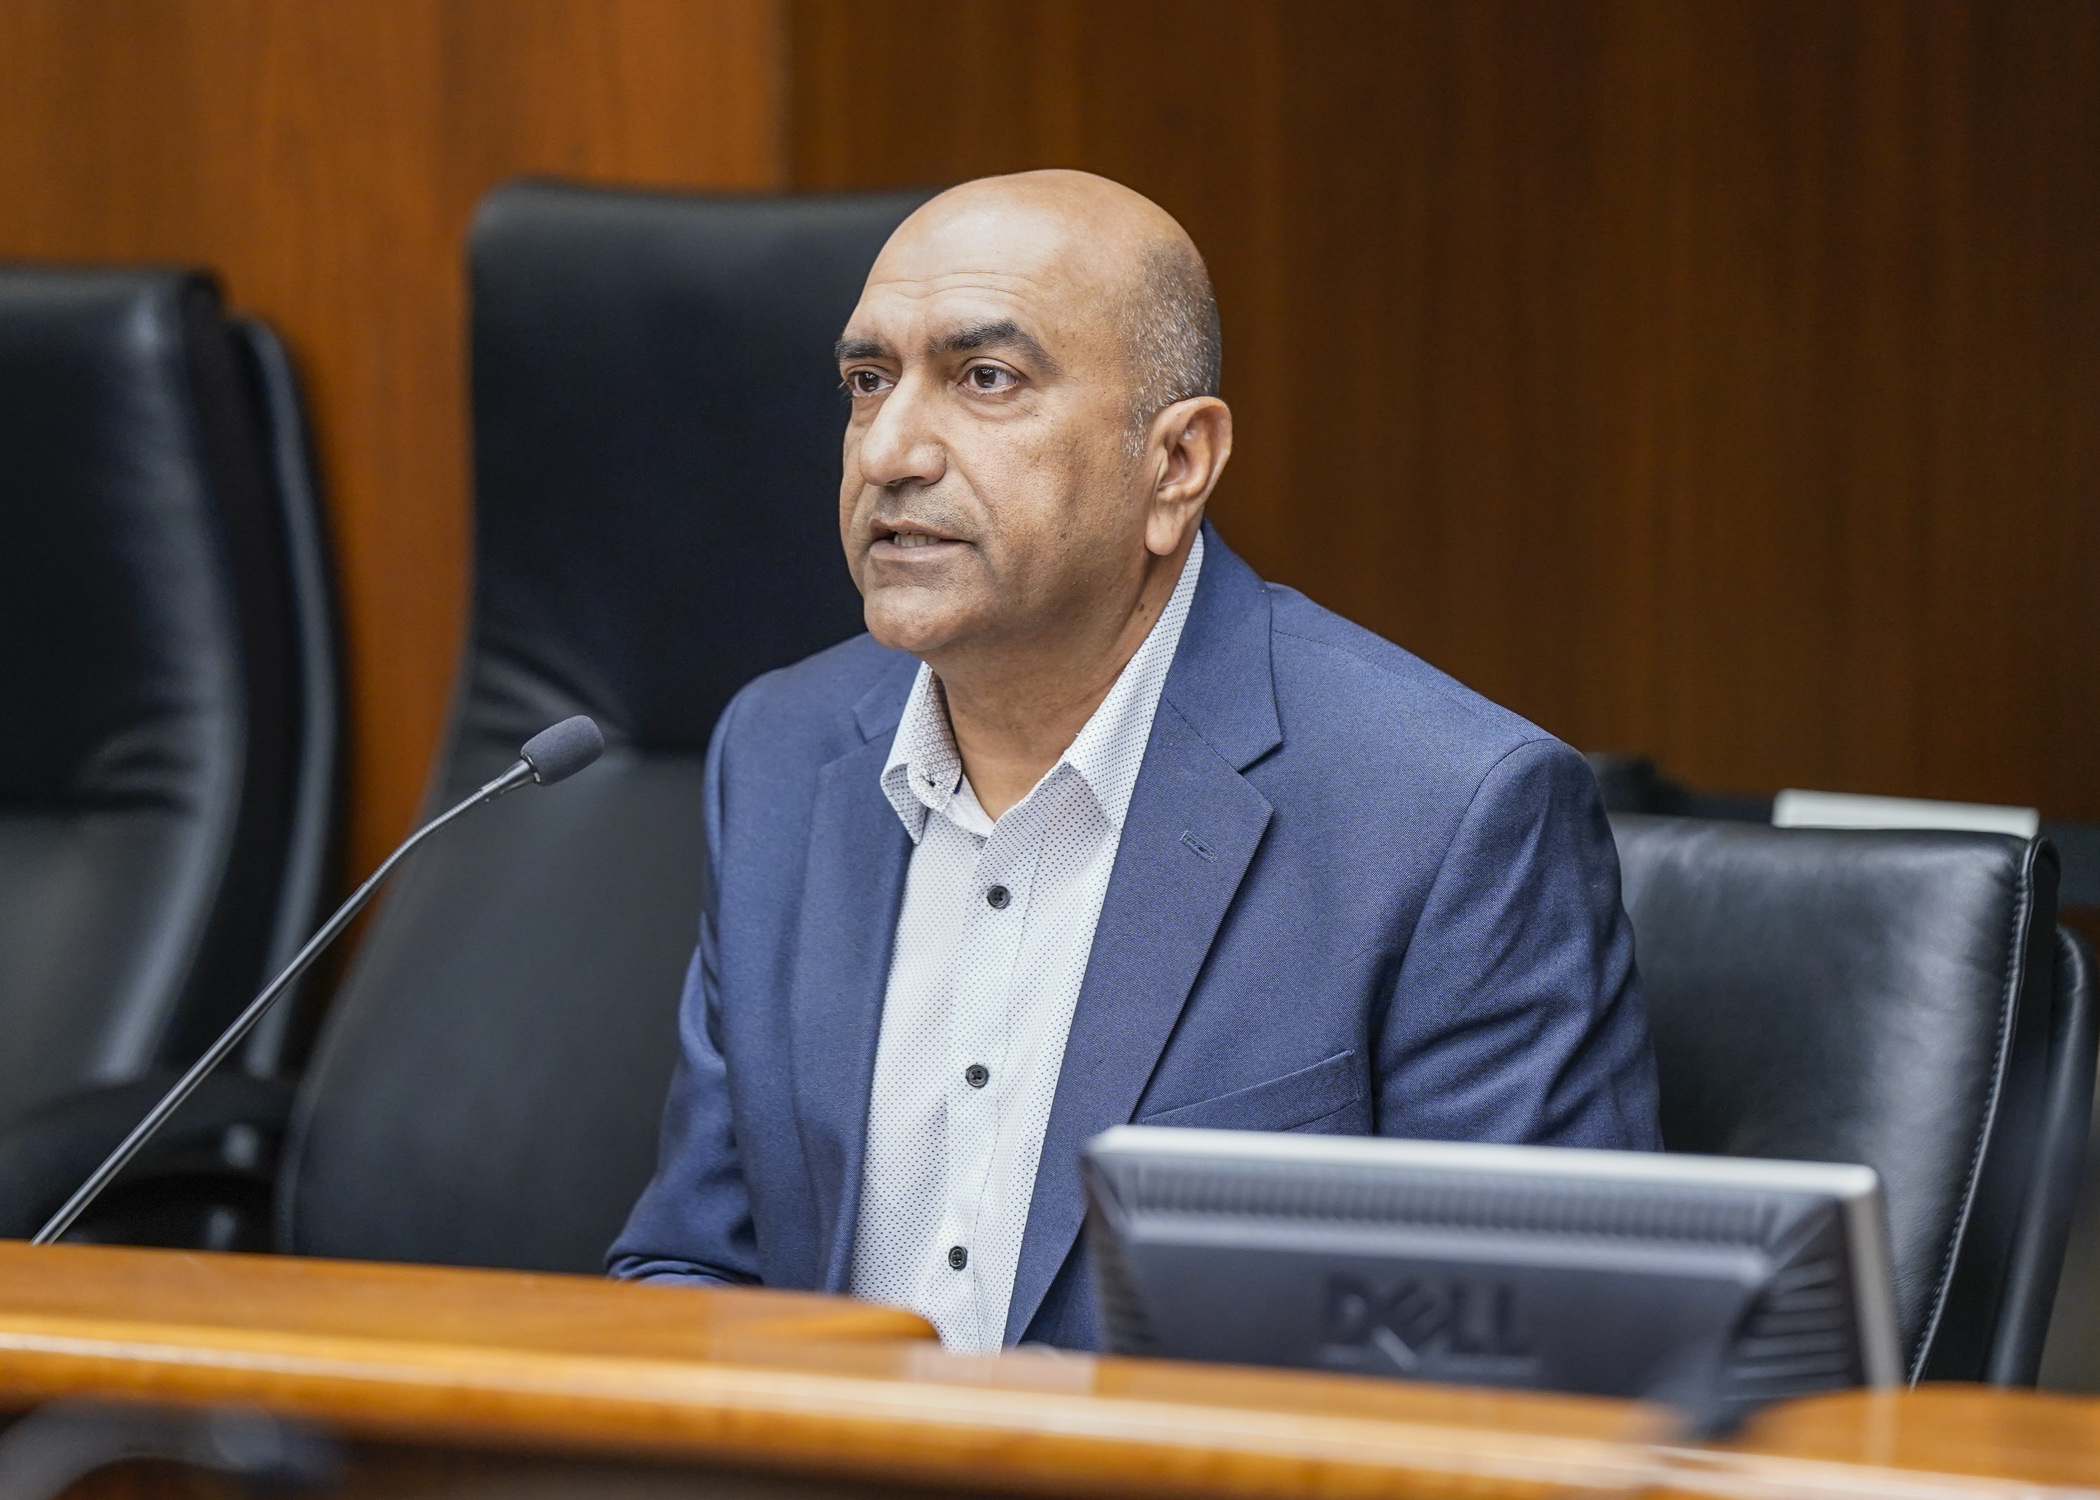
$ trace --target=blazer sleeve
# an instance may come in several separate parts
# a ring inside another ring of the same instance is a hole
[[[1378,1132],[1385,1135],[1626,1149],[1660,1149],[1655,1069],[1634,957],[1633,933],[1621,900],[1616,849],[1591,772],[1574,750],[1543,737],[1510,750],[1483,776],[1435,877],[1390,997],[1377,1049]]]
[[[738,702],[732,702],[715,729],[706,771],[706,821],[709,868],[698,943],[688,970],[679,1012],[680,1058],[666,1099],[657,1170],[607,1254],[607,1270],[614,1278],[690,1284],[752,1284],[760,1280],[755,1231],[732,1119],[727,1066],[721,1047],[716,942],[718,873],[714,852],[720,848],[723,749]]]

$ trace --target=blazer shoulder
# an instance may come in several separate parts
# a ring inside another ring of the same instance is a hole
[[[1400,746],[1452,763],[1481,771],[1527,744],[1574,754],[1548,733],[1399,646],[1281,586],[1270,584],[1276,684],[1288,742],[1294,729],[1302,733],[1316,724],[1356,740],[1374,764]]]
[[[890,679],[896,679],[896,708],[900,710],[918,664],[915,658],[877,643],[870,635],[862,634],[758,677],[739,690],[723,714],[721,732],[724,739],[743,740],[755,737],[781,751],[811,740],[828,741],[853,725],[856,707]]]

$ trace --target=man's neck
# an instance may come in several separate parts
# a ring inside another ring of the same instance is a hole
[[[1114,628],[1097,629],[1090,638],[1033,639],[995,657],[932,664],[942,683],[951,727],[966,776],[979,804],[993,820],[1024,798],[1060,758],[1099,707],[1170,601],[1194,539],[1168,558],[1148,557],[1148,567],[1138,591],[1116,615]]]

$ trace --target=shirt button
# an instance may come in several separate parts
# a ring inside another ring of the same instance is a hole
[[[973,1063],[964,1070],[964,1078],[967,1084],[974,1089],[982,1089],[988,1083],[989,1071],[984,1065]]]
[[[959,1271],[966,1267],[968,1260],[968,1251],[963,1247],[958,1245],[950,1248],[947,1253],[947,1261],[952,1269]]]
[[[996,910],[1003,910],[1008,906],[1011,900],[1011,894],[1007,888],[1002,885],[992,885],[986,893],[986,898],[989,905]]]

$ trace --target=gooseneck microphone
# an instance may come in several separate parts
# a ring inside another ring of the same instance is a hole
[[[591,718],[578,715],[548,727],[526,742],[512,768],[416,831],[344,902],[289,963],[178,1081],[33,1238],[32,1244],[49,1244],[61,1237],[215,1068],[232,1051],[286,989],[314,962],[366,903],[393,869],[428,838],[473,808],[526,784],[552,785],[587,767],[603,753],[605,739]]]

